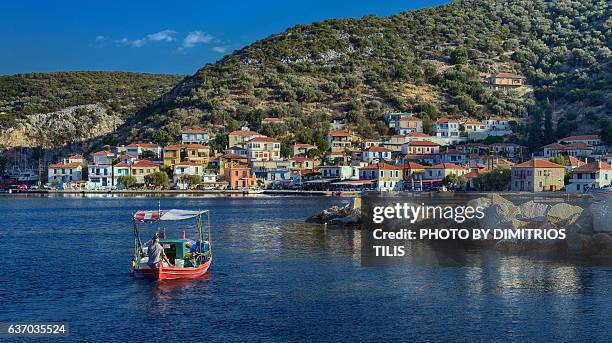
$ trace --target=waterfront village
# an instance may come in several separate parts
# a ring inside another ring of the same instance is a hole
[[[47,188],[61,190],[177,189],[222,190],[293,189],[299,190],[352,191],[371,190],[384,191],[475,190],[501,190],[534,192],[551,191],[583,192],[588,189],[609,186],[612,181],[612,155],[596,134],[566,137],[527,155],[526,147],[511,143],[480,143],[487,137],[502,137],[512,134],[513,124],[511,119],[493,117],[480,121],[448,117],[436,119],[433,135],[424,134],[422,120],[408,113],[387,113],[384,117],[385,123],[393,134],[378,140],[365,139],[347,129],[346,120],[333,120],[324,147],[295,142],[288,157],[281,156],[281,142],[246,128],[228,133],[229,145],[222,151],[212,151],[209,144],[212,138],[208,130],[192,129],[182,131],[179,144],[160,146],[156,144],[137,142],[124,146],[108,146],[87,158],[80,155],[67,156],[47,166]],[[261,125],[273,125],[283,118],[264,118]]]

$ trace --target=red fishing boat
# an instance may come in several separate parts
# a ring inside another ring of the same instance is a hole
[[[167,210],[137,211],[133,216],[134,252],[132,263],[131,274],[136,277],[157,280],[182,279],[194,279],[202,277],[208,270],[212,261],[210,214],[208,210],[198,211],[178,210]],[[164,262],[158,263],[156,268],[150,268],[147,253],[150,242],[142,243],[140,232],[147,229],[152,230],[162,246],[171,266]],[[190,239],[186,230],[174,230],[176,238],[168,238],[167,227],[149,227],[153,225],[158,225],[178,221],[187,221],[195,219],[194,238]],[[203,220],[206,215],[206,229]]]

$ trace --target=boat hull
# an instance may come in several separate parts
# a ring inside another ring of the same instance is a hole
[[[170,267],[160,267],[156,269],[146,268],[134,270],[134,276],[147,279],[156,280],[164,280],[187,279],[196,279],[205,275],[209,269],[212,259],[196,268],[192,268],[188,267],[184,268]]]

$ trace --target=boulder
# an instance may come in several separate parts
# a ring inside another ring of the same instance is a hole
[[[566,220],[561,223],[559,223],[560,227],[565,228],[567,233],[579,233],[593,235],[593,218],[592,214],[590,210],[584,210],[579,214],[575,214]]]
[[[496,193],[492,193],[487,196],[487,198],[489,198],[491,202],[491,204],[503,204],[510,207],[515,205],[512,202],[504,198],[498,194]]]
[[[547,221],[547,214],[550,208],[550,206],[546,204],[536,202],[532,200],[521,204],[518,208],[517,219],[521,220],[534,221]]]
[[[598,233],[594,235],[593,234],[592,238],[596,248],[597,248],[598,252],[598,254],[608,255],[612,255],[612,235],[607,233]]]
[[[592,214],[593,226],[593,231],[598,232],[612,233],[612,197],[609,197],[603,201],[593,203],[589,208]]]
[[[492,200],[488,198],[484,197],[480,197],[482,198],[473,199],[469,201],[468,200],[467,206],[474,208],[480,207],[485,208],[486,208],[492,204]]]
[[[557,219],[559,221],[567,220],[571,217],[581,214],[583,210],[581,207],[572,205],[565,203],[559,203],[554,205],[549,209],[547,213],[548,217]]]
[[[515,219],[515,215],[517,211],[517,207],[511,203],[499,202],[501,203],[494,203],[485,209],[484,214],[484,218],[479,221],[480,227],[483,229],[511,229],[516,230],[524,224],[522,221]]]
[[[594,243],[592,236],[578,233],[569,233],[566,239],[567,249],[569,253],[579,255],[592,255],[597,253],[597,249]]]

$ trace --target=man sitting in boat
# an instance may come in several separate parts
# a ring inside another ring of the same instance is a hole
[[[169,266],[173,266],[165,254],[163,246],[159,243],[159,238],[156,234],[152,239],[148,247],[147,251],[148,257],[148,261],[147,263],[151,269],[158,269],[158,264],[162,262],[166,262]]]

